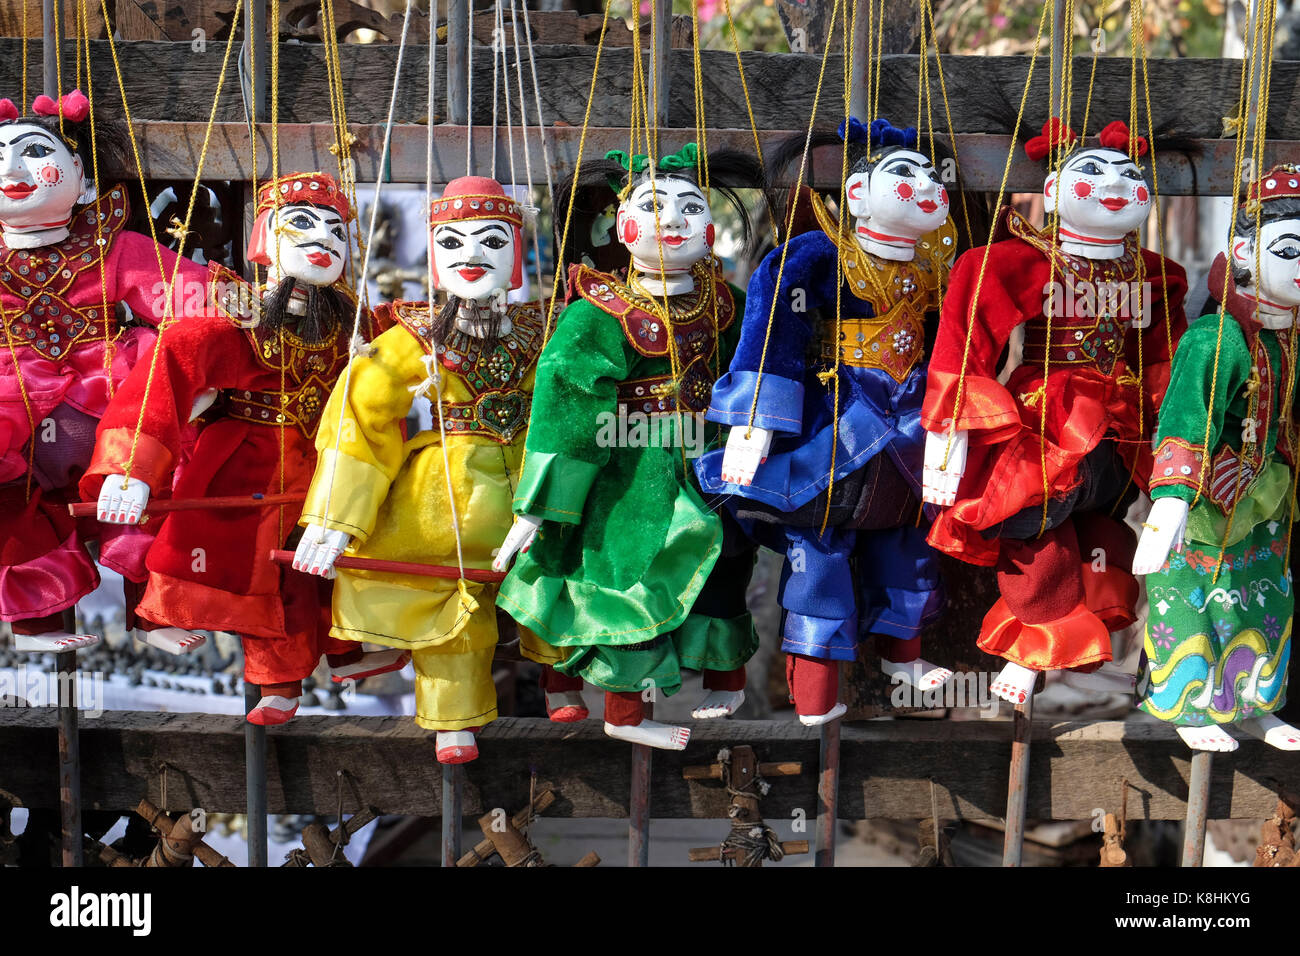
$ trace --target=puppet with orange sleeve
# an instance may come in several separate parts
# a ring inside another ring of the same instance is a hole
[[[21,116],[12,101],[0,99],[0,320],[5,332],[0,351],[0,571],[0,619],[10,622],[19,650],[73,650],[98,638],[66,632],[61,616],[98,585],[100,577],[86,547],[87,538],[99,538],[98,562],[135,581],[144,578],[143,559],[151,537],[141,529],[105,528],[70,518],[67,509],[93,450],[95,428],[114,391],[149,348],[157,325],[168,313],[165,281],[176,279],[178,290],[205,280],[203,268],[124,226],[130,216],[125,188],[117,184],[99,193],[92,174],[95,158],[106,163],[113,151],[102,120],[97,134],[90,125],[88,99],[76,89],[55,101],[43,95],[33,102],[31,115]]]
[[[100,423],[94,460],[80,486],[84,499],[98,501],[98,518],[109,524],[138,524],[151,499],[170,492],[179,499],[306,493],[315,465],[314,438],[329,391],[348,361],[357,298],[341,279],[347,255],[348,198],[329,175],[314,173],[283,176],[261,189],[247,259],[269,267],[266,287],[258,289],[214,263],[210,267],[213,315],[169,326],[119,390]],[[227,631],[242,637],[246,680],[261,687],[261,701],[247,714],[250,723],[283,724],[296,713],[302,682],[326,654],[336,682],[399,669],[407,659],[399,650],[364,653],[360,645],[330,638],[330,582],[277,566],[269,558],[296,530],[296,505],[201,509],[167,517],[146,559],[150,578],[136,612],[152,643],[193,648],[196,630]],[[205,422],[173,487],[172,481],[186,424],[203,413]]]
[[[1098,146],[1079,147],[1076,134],[1054,117],[1024,148],[1033,160],[1065,154],[1044,180],[1045,209],[1060,214],[1057,228],[1038,230],[1011,209],[1003,212],[1000,241],[965,253],[954,265],[929,370],[922,422],[928,433],[923,481],[925,501],[942,506],[927,539],[933,546],[971,564],[996,567],[1001,596],[983,620],[978,646],[1008,661],[991,688],[1001,698],[1023,704],[1039,671],[1062,669],[1091,672],[1112,658],[1110,634],[1134,622],[1138,586],[1130,571],[1135,539],[1122,520],[1126,507],[1151,474],[1151,444],[1157,410],[1169,380],[1171,354],[1186,326],[1183,310],[1186,279],[1181,266],[1139,246],[1137,230],[1151,212],[1152,196],[1138,164],[1149,144],[1116,121],[1101,131]],[[1023,355],[1004,385],[998,378],[1003,352],[1017,326],[1024,326]]]

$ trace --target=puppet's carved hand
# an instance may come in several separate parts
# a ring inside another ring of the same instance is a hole
[[[773,438],[773,431],[757,427],[735,426],[730,430],[721,466],[721,476],[723,481],[745,486],[751,485],[758,466],[766,461]]]
[[[531,546],[543,519],[528,515],[519,515],[500,547],[492,565],[494,571],[504,571],[516,553],[526,553]]]
[[[318,524],[308,524],[297,548],[292,565],[294,569],[328,578],[334,578],[334,563],[350,542],[350,536],[345,532],[328,529]]]
[[[195,398],[188,421],[192,422],[198,418],[211,407],[218,397],[220,393],[218,389],[212,388],[204,390]]]
[[[150,497],[150,487],[143,481],[118,475],[110,475],[105,478],[98,498],[97,509],[98,520],[105,523],[133,525],[138,524]]]
[[[1176,497],[1164,497],[1155,501],[1143,525],[1143,531],[1139,540],[1133,560],[1132,571],[1133,575],[1144,575],[1157,572],[1163,567],[1171,550],[1182,552],[1183,541],[1189,510],[1188,502]]]
[[[968,432],[963,430],[951,432],[951,439],[947,432],[941,433],[927,432],[923,472],[923,498],[925,502],[945,506],[954,505],[959,484],[965,472],[968,450]]]

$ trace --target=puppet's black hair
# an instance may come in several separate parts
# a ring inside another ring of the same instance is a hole
[[[1280,198],[1261,202],[1258,223],[1259,227],[1278,221],[1291,219],[1300,221],[1300,198]],[[1257,221],[1254,212],[1243,202],[1239,206],[1234,223],[1233,235],[1253,239],[1256,234]],[[1251,268],[1239,266],[1230,256],[1229,260],[1233,282],[1238,286],[1249,285],[1253,279]]]
[[[306,306],[304,315],[291,313],[288,307],[297,283],[293,277],[284,277],[263,299],[259,327],[273,331],[287,328],[307,343],[321,342],[337,327],[351,324],[354,314],[354,306],[342,292],[332,286],[325,287],[306,284]]]

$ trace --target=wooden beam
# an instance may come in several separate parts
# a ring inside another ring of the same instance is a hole
[[[932,815],[932,793],[941,818],[997,821],[1004,815],[1011,726],[1008,721],[898,721],[875,721],[842,727],[840,817],[918,819]],[[236,716],[127,712],[109,712],[81,721],[83,802],[87,809],[128,810],[144,798],[161,805],[160,766],[168,764],[168,811],[245,812],[243,720]],[[333,813],[337,802],[337,770],[346,769],[355,777],[364,799],[384,813],[439,816],[440,771],[432,737],[406,717],[301,717],[267,734],[268,813]],[[1035,819],[1089,819],[1096,809],[1111,807],[1124,778],[1135,788],[1129,819],[1184,819],[1192,754],[1167,726],[1136,718],[1128,722],[1033,724],[1036,759],[1030,771],[1028,816]],[[627,817],[632,748],[605,737],[597,720],[562,726],[538,719],[501,718],[480,733],[481,758],[465,767],[464,814],[523,806],[529,799],[530,768],[537,769],[537,788],[553,787],[559,798],[548,814],[569,817]],[[729,798],[718,782],[683,780],[683,767],[714,761],[720,747],[750,743],[761,761],[800,761],[807,769],[817,766],[818,732],[792,721],[698,721],[687,750],[655,755],[654,813],[663,818],[723,817]],[[56,716],[51,709],[0,709],[0,753],[11,755],[0,772],[0,785],[34,809],[57,806]],[[1269,817],[1280,781],[1295,777],[1289,756],[1258,741],[1244,739],[1238,752],[1215,762],[1207,816],[1212,819]],[[765,799],[764,812],[771,820],[803,812],[811,825],[817,809],[815,774],[784,778]]]
[[[209,116],[223,53],[223,42],[209,39],[204,53],[196,52],[189,42],[117,43],[129,105],[137,119],[192,120]],[[1149,61],[1151,98],[1158,149],[1162,138],[1215,139],[1222,136],[1226,103],[1234,102],[1240,83],[1241,60],[1156,58]],[[1029,64],[1029,57],[949,56],[942,60],[956,132],[1009,134],[1014,123]],[[741,57],[759,130],[782,129],[808,122],[821,58],[810,54],[744,52]],[[592,47],[536,43],[534,50],[546,122],[575,126],[582,124],[595,55]],[[349,119],[362,124],[384,121],[393,80],[396,45],[344,45],[339,53]],[[324,51],[320,44],[283,44],[278,108],[283,123],[329,121]],[[721,49],[702,51],[701,64],[709,129],[748,129],[749,121],[733,52]],[[611,46],[602,53],[598,101],[592,106],[592,126],[625,127],[631,114],[631,49]],[[917,55],[886,55],[881,66],[880,112],[900,124],[915,123],[919,72]],[[1091,135],[1113,119],[1128,117],[1130,60],[1118,56],[1099,58],[1090,114]],[[1278,60],[1272,70],[1269,139],[1300,140],[1300,61]],[[401,79],[396,116],[404,124],[426,119],[427,48],[412,46]],[[120,96],[107,40],[90,42],[96,105],[108,114],[120,112]],[[475,49],[472,114],[474,125],[491,123],[492,55],[489,47]],[[1048,57],[1036,66],[1024,122],[1028,134],[1036,133],[1048,115]],[[692,51],[674,48],[668,58],[669,89],[688,93],[694,88]],[[0,38],[0,90],[16,90],[21,61],[20,40]],[[217,121],[243,121],[238,84],[229,76],[217,111]],[[674,95],[664,126],[694,127],[693,95]],[[834,80],[826,81],[818,124],[831,129],[838,123]],[[1076,83],[1072,115],[1082,119],[1088,84]],[[827,78],[842,76],[842,56],[833,53],[827,65]],[[937,77],[931,71],[936,122],[943,124]],[[1075,77],[1089,75],[1091,57],[1076,57]],[[439,89],[445,89],[446,57],[439,56]],[[39,43],[32,41],[28,57],[40,57]],[[1144,134],[1147,126],[1144,107],[1138,117]],[[516,49],[506,49],[511,72]]]
[[[1160,153],[1157,162],[1162,195],[1228,195],[1237,183],[1233,140],[1197,140],[1185,151]],[[202,149],[206,123],[138,122],[136,126],[146,178],[160,180],[191,180]],[[1006,135],[958,134],[958,160],[966,190],[994,193],[1000,184],[1010,140]],[[335,171],[338,160],[328,151],[334,140],[329,124],[282,124],[279,131],[281,169]],[[246,180],[251,178],[251,142],[246,124],[221,122],[213,127],[203,174],[205,179]],[[394,125],[389,181],[424,183],[427,129],[421,125]],[[442,183],[465,173],[465,127],[440,125],[434,130],[434,181]],[[353,148],[358,181],[371,181],[379,175],[379,155],[383,138],[383,125],[359,125],[350,127],[359,140]],[[572,173],[581,134],[580,127],[551,126],[547,131],[553,178]],[[1008,181],[1010,191],[1039,191],[1045,170],[1017,150]],[[622,127],[588,129],[586,158],[595,158],[614,148],[626,148],[629,132]],[[840,158],[836,149],[828,146],[814,154],[814,182],[827,188],[839,182]],[[709,130],[710,148],[752,149],[752,134],[744,128]],[[1300,141],[1269,141],[1265,147],[1265,167],[1279,162],[1300,162]],[[472,131],[477,174],[492,175],[486,166],[491,150],[492,130],[476,126]],[[669,152],[696,138],[693,128],[660,130],[661,151]],[[271,163],[270,132],[264,128],[258,130],[258,178],[268,177]],[[544,182],[544,161],[539,136],[529,134],[535,181]],[[508,176],[508,145],[504,130],[497,133],[498,176]],[[797,130],[770,130],[762,134],[769,142],[785,136],[801,135]],[[515,132],[516,168],[523,169],[521,137]],[[120,164],[107,170],[105,179],[129,175]]]

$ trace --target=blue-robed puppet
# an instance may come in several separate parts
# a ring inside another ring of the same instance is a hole
[[[811,201],[820,228],[798,235],[768,255],[749,281],[740,342],[729,369],[715,385],[706,418],[732,427],[726,447],[706,454],[695,465],[704,493],[720,496],[755,539],[786,556],[780,587],[787,674],[799,717],[809,725],[843,714],[838,697],[838,660],[852,660],[863,637],[874,634],[884,669],[925,690],[940,686],[952,673],[920,660],[918,633],[939,611],[941,600],[936,556],[925,542],[926,523],[918,524],[924,439],[920,413],[926,375],[924,317],[936,307],[956,245],[947,192],[931,160],[916,150],[917,130],[851,120],[839,129],[852,163],[844,194],[851,223],[838,224],[814,193]]]

